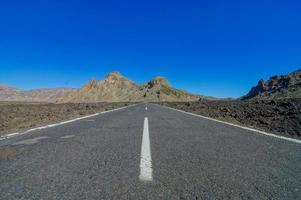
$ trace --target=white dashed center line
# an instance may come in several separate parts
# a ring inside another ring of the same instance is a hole
[[[153,180],[152,173],[152,163],[150,146],[149,129],[148,119],[149,118],[145,117],[144,122],[143,136],[142,141],[141,152],[140,171],[140,177],[139,177],[141,181],[151,181]]]

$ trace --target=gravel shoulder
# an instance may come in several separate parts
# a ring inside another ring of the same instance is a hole
[[[50,124],[68,120],[83,116],[92,114],[117,108],[122,107],[129,105],[134,103],[68,103],[64,104],[42,103],[14,102],[0,102],[0,135],[2,135],[18,131],[22,131],[33,128]]]
[[[273,133],[278,135],[300,139],[301,137],[301,99],[296,98],[296,99],[263,100],[251,100],[247,101],[235,100],[214,100],[216,101],[201,100],[197,102],[163,102],[159,104],[201,115],[241,125]]]

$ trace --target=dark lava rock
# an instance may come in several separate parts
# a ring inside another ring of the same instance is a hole
[[[177,103],[161,103],[161,104],[194,113],[242,125],[256,128],[262,130],[289,137],[297,138],[301,138],[301,98],[292,98],[290,99],[260,100],[250,100],[246,101],[238,100],[233,100],[229,101],[223,100],[207,101],[203,100],[198,102],[193,102],[185,103],[181,102]]]

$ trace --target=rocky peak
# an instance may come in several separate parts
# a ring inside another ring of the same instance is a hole
[[[269,88],[265,81],[262,79],[258,82],[256,89],[257,87],[258,92],[263,92],[268,90]]]
[[[260,94],[261,93],[268,91],[270,87],[263,79],[260,79],[258,83],[255,87],[251,88],[250,92],[243,98],[252,98]]]
[[[147,85],[148,88],[152,88],[156,86],[159,86],[170,87],[170,85],[166,79],[167,78],[162,77],[158,76],[160,77],[157,77],[148,82]]]
[[[85,88],[89,89],[94,88],[97,86],[97,81],[94,77],[90,82],[85,85]]]
[[[116,84],[122,82],[130,82],[130,81],[122,76],[119,72],[115,71],[110,73],[109,73],[104,80],[107,83],[112,84]]]
[[[292,73],[286,75],[274,76],[270,78],[267,82],[261,79],[255,87],[253,87],[247,95],[242,98],[245,99],[249,99],[257,96],[261,94],[268,95],[272,94],[273,93],[275,94],[281,90],[286,91],[287,95],[289,93],[296,93],[299,87],[300,89],[301,87],[301,70],[299,70]]]
[[[120,72],[116,71],[112,72],[110,72],[106,77],[106,79],[113,79],[117,80],[123,78],[123,77]]]

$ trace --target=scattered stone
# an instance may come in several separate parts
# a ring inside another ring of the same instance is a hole
[[[6,134],[14,132],[26,130],[32,128],[60,122],[65,121],[76,118],[81,116],[93,114],[107,110],[132,104],[133,103],[78,103],[55,104],[49,103],[28,103],[4,102],[0,102],[0,134]]]
[[[241,125],[253,127],[276,134],[294,138],[301,138],[301,98],[294,98],[290,99],[261,100],[250,100],[246,101],[238,100],[217,100],[211,101],[207,100],[205,104],[204,101],[184,103],[182,102],[174,103],[169,103],[165,102],[161,104],[194,113],[234,123]]]

